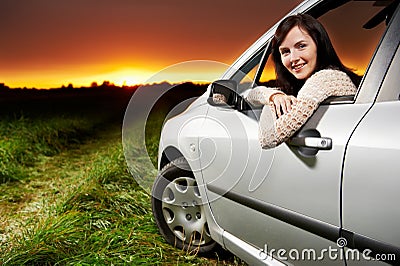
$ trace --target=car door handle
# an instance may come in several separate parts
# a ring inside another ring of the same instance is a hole
[[[327,137],[294,137],[289,141],[289,145],[294,146],[312,148],[320,150],[328,150],[332,149],[332,139]]]
[[[312,157],[316,155],[320,150],[332,150],[332,139],[327,137],[322,137],[320,133],[317,129],[306,129],[300,131],[300,132],[288,140],[287,144],[294,147],[297,152],[302,156],[307,157]]]

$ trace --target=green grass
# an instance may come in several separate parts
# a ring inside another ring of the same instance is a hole
[[[75,144],[80,144],[93,135],[96,128],[111,121],[122,121],[123,111],[129,100],[131,92],[127,91],[114,92],[109,90],[72,92],[39,91],[33,92],[15,92],[11,90],[9,94],[14,97],[0,98],[0,183],[22,180],[27,176],[26,167],[32,166],[40,156],[52,156]]]
[[[61,106],[59,110],[44,110],[42,106],[39,112],[34,106],[29,110],[23,110],[24,115],[9,112],[0,122],[0,136],[2,183],[0,187],[0,265],[197,265],[242,265],[241,261],[226,253],[212,254],[206,259],[168,245],[159,234],[151,212],[150,197],[137,183],[128,171],[123,153],[121,139],[122,105],[128,101],[124,96],[111,103],[108,97],[93,99],[89,106],[86,98],[81,107],[86,111],[84,117],[76,108],[79,104]],[[148,127],[150,153],[154,161],[159,136],[160,118],[154,117]],[[98,101],[108,104],[107,112],[100,112]],[[139,157],[136,167],[141,167]]]
[[[43,120],[20,117],[14,120],[9,119],[1,120],[0,125],[0,183],[16,180],[22,180],[26,176],[25,167],[32,166],[37,160],[38,156],[51,156],[56,154],[73,144],[80,144],[84,138],[92,133],[93,129],[93,124],[82,118],[67,118],[57,117]]]
[[[142,192],[125,168],[119,139],[117,138],[104,147],[90,158],[91,163],[87,168],[79,185],[64,196],[56,205],[51,207],[31,229],[22,232],[21,236],[16,239],[17,246],[5,251],[2,260],[5,265],[48,264],[92,265],[97,264],[106,265],[145,261],[151,264],[159,263],[162,259],[161,253],[162,249],[157,246],[157,240],[161,243],[154,225],[150,211],[149,196]]]

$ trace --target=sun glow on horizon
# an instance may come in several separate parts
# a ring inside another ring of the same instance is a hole
[[[76,88],[83,87],[89,87],[93,84],[101,85],[105,81],[120,87],[159,83],[165,82],[172,83],[190,82],[201,83],[206,83],[211,82],[219,78],[224,72],[228,66],[222,63],[211,61],[189,61],[172,65],[158,70],[149,69],[138,67],[107,67],[109,68],[95,71],[94,67],[88,68],[57,70],[36,70],[21,72],[17,75],[11,74],[3,76],[0,82],[11,88],[27,88],[48,89],[71,85]]]
[[[133,68],[125,68],[127,67],[116,70],[106,71],[98,71],[100,74],[92,74],[96,71],[80,71],[76,73],[78,71],[67,71],[69,70],[55,72],[42,70],[26,71],[17,75],[3,75],[2,79],[0,82],[11,88],[31,88],[44,89],[57,88],[71,84],[75,87],[88,87],[95,83],[99,85],[106,81],[118,86],[130,86],[139,85],[146,82],[154,73],[153,71]],[[85,75],[85,73],[90,72]]]
[[[173,65],[159,70],[154,70],[129,67],[114,68],[108,71],[98,71],[99,74],[91,74],[94,72],[85,75],[83,70],[79,70],[79,75],[73,72],[68,75],[68,71],[57,72],[51,71],[36,71],[21,73],[18,75],[3,76],[0,82],[11,88],[30,88],[45,89],[58,88],[72,84],[74,88],[85,87],[89,87],[93,84],[101,85],[105,81],[120,87],[127,86],[134,86],[167,82],[171,84],[176,83],[188,82],[201,83],[208,83],[219,79],[229,66],[221,63],[210,61],[198,61],[190,61]],[[366,69],[349,60],[347,63],[350,68],[359,75],[363,75]],[[275,79],[275,74],[273,69],[269,69],[262,75],[261,80],[264,81]]]
[[[99,84],[104,83],[102,82],[107,81],[118,86],[132,86],[142,84],[154,74],[148,70],[144,70],[132,68],[124,68],[116,70],[105,73],[80,78],[74,80],[78,84],[90,85],[92,82],[96,82]]]

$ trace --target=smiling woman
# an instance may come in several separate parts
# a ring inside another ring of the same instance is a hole
[[[317,47],[311,36],[299,27],[298,26],[293,28],[288,32],[286,37],[279,48],[279,51],[281,55],[281,60],[284,65],[289,72],[298,79],[305,79],[311,76],[316,66],[317,60]]]

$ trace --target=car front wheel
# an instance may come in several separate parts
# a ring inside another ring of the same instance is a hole
[[[182,157],[174,160],[163,168],[158,175],[154,183],[152,191],[152,209],[155,220],[160,232],[169,244],[176,246],[177,248],[204,253],[211,251],[217,243],[211,238],[198,187],[193,174],[186,160]]]

